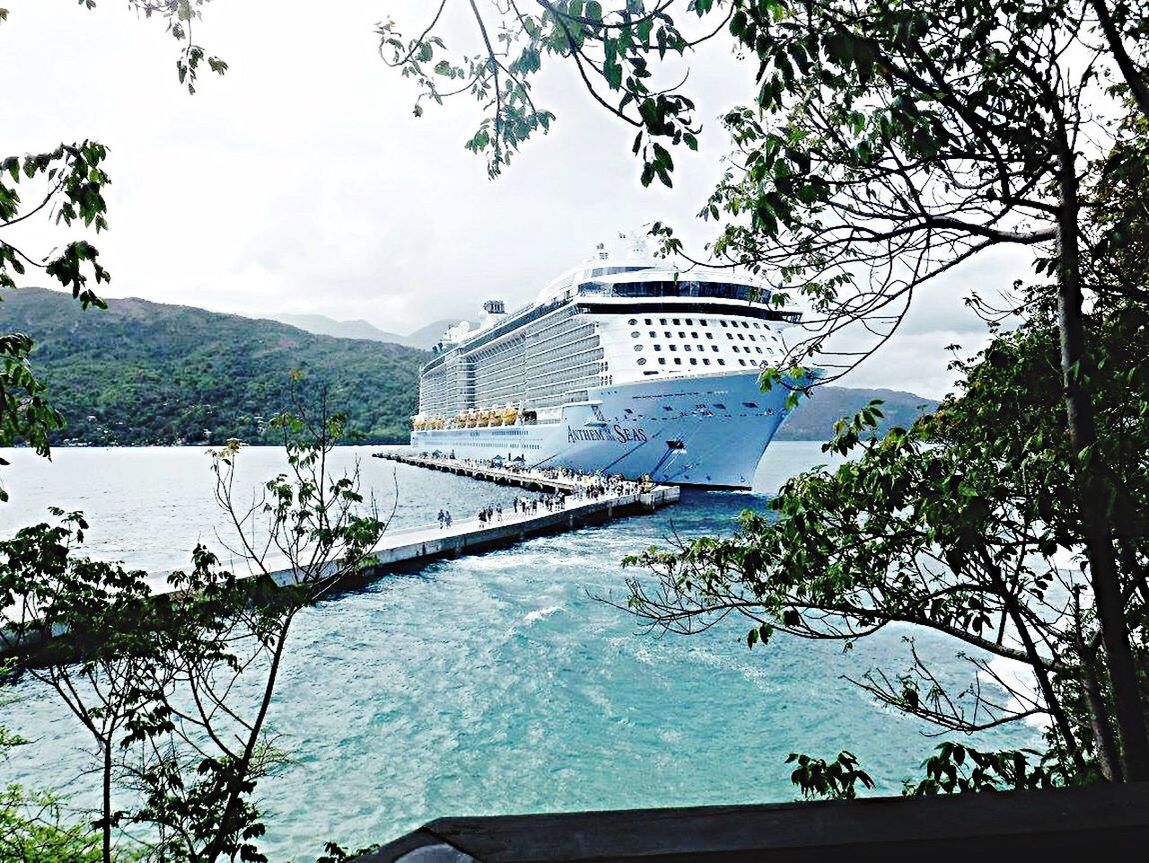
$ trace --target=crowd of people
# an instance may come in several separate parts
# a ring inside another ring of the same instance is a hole
[[[601,474],[586,474],[563,467],[540,468],[528,469],[518,462],[499,459],[485,460],[463,459],[457,461],[464,466],[497,470],[563,484],[567,489],[532,496],[520,495],[513,498],[509,508],[513,518],[532,517],[541,512],[557,512],[567,508],[569,500],[581,501],[633,495],[649,490],[654,485],[648,476],[639,481],[629,480],[621,476],[605,476]],[[478,512],[478,520],[481,527],[504,522],[504,507],[501,502],[484,506]],[[453,523],[450,510],[440,509],[438,516],[440,529],[449,529]]]

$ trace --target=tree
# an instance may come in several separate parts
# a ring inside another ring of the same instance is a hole
[[[237,549],[253,571],[246,579],[223,569],[207,548],[196,548],[192,569],[169,576],[166,592],[156,595],[145,574],[79,556],[86,524],[81,514],[56,511],[57,524],[26,528],[0,545],[0,595],[13,611],[12,626],[2,634],[14,647],[42,640],[25,668],[51,688],[92,737],[101,784],[101,807],[95,826],[102,835],[102,861],[115,859],[115,830],[128,824],[148,824],[156,838],[151,851],[166,860],[213,861],[220,859],[264,860],[255,843],[264,830],[253,796],[257,783],[280,757],[266,729],[278,675],[295,618],[335,584],[361,570],[386,527],[373,503],[360,494],[358,472],[332,474],[327,461],[346,420],[321,403],[316,413],[301,409],[277,417],[289,469],[265,484],[263,493],[247,506],[238,504],[234,472],[242,447],[236,440],[212,454],[217,499],[235,528]]]
[[[907,672],[878,667],[854,682],[884,703],[948,730],[971,733],[1041,715],[1049,721],[1046,773],[1061,783],[1125,777],[1118,744],[1116,707],[1106,671],[1099,611],[1089,583],[1056,563],[1058,549],[1079,548],[1084,515],[1074,497],[1073,451],[1065,437],[1053,310],[1047,302],[1043,319],[995,339],[973,364],[964,364],[962,390],[908,430],[895,429],[882,439],[866,433],[881,414],[877,404],[844,423],[824,449],[858,456],[835,470],[819,469],[798,475],[786,484],[765,513],[746,512],[734,537],[696,539],[670,549],[652,549],[627,561],[653,569],[658,579],[631,578],[629,609],[652,626],[690,634],[732,613],[750,619],[747,645],[766,644],[779,635],[852,643],[898,623],[935,632],[950,640],[972,666],[967,685],[943,681],[907,636],[911,662]],[[1149,448],[1149,400],[1146,389],[1149,314],[1125,307],[1098,327],[1108,376],[1094,394],[1103,431],[1098,458],[1125,479],[1127,526],[1114,538],[1126,569],[1122,607],[1140,674],[1149,670],[1149,566],[1149,485],[1140,467]],[[1001,675],[991,658],[1020,663],[1032,674],[1033,689]],[[1115,371],[1129,361],[1132,375]]]
[[[818,313],[808,338],[791,355],[795,363],[817,362],[839,377],[891,336],[917,290],[993,246],[1032,248],[1037,274],[1049,273],[1057,303],[1064,414],[1080,526],[1105,647],[1105,673],[1113,692],[1125,776],[1149,779],[1149,734],[1121,598],[1125,590],[1111,533],[1112,501],[1129,497],[1122,478],[1098,462],[1097,362],[1083,309],[1087,289],[1145,303],[1144,287],[1108,280],[1085,284],[1091,257],[1134,241],[1099,216],[1105,202],[1098,183],[1114,172],[1133,174],[1144,149],[1127,147],[1120,166],[1113,163],[1127,100],[1133,115],[1148,118],[1149,4],[1098,0],[950,0],[927,4],[874,4],[851,0],[704,0],[627,3],[614,10],[579,0],[496,1],[484,10],[467,0],[483,46],[461,63],[442,58],[446,45],[434,32],[447,3],[440,3],[431,26],[409,41],[389,22],[380,29],[388,59],[435,101],[468,92],[491,112],[467,146],[489,155],[493,174],[535,126],[548,127],[550,116],[535,106],[529,84],[547,55],[571,61],[597,102],[638,129],[633,149],[643,159],[642,180],[669,183],[674,161],[660,140],[696,146],[692,102],[676,87],[656,88],[652,68],[726,29],[735,50],[752,65],[758,89],[753,105],[729,109],[723,119],[734,145],[729,168],[700,215],[724,223],[708,252],[717,260],[748,267],[776,283],[778,303],[797,290]],[[870,350],[836,353],[834,337],[856,323],[877,337]],[[720,27],[688,38],[679,20],[718,17]],[[686,254],[671,227],[655,225],[667,253]],[[777,383],[781,373],[772,369],[763,383]]]

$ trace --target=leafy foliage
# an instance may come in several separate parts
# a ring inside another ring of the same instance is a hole
[[[56,796],[41,792],[29,792],[16,783],[0,790],[0,859],[25,863],[96,863],[102,859],[98,839],[85,825],[68,825],[63,821],[61,802]]]
[[[856,757],[848,751],[841,751],[832,762],[802,754],[791,753],[785,761],[796,765],[791,775],[791,782],[798,787],[805,798],[832,799],[852,799],[856,797],[858,784],[868,789],[874,788],[874,783],[869,774],[859,768]]]

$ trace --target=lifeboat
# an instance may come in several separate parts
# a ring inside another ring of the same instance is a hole
[[[507,425],[513,425],[516,423],[518,416],[518,410],[513,406],[508,404],[503,408],[501,416],[502,424]]]
[[[427,426],[427,419],[422,413],[412,418],[413,429],[417,431],[424,430]]]
[[[478,418],[478,412],[472,409],[469,409],[463,412],[464,422],[464,427],[469,428],[473,428],[477,426]]]
[[[488,410],[480,410],[477,414],[477,418],[476,425],[479,427],[485,427],[491,424],[491,412]]]

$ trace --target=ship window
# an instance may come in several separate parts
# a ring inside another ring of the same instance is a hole
[[[707,339],[713,339],[713,334],[709,332],[705,333]]]
[[[735,345],[731,347],[734,352],[739,352],[740,349],[739,348],[737,345]]]
[[[637,364],[640,366],[645,365],[647,361],[645,357],[641,357],[637,359]]]
[[[699,323],[700,323],[701,326],[708,326],[708,321],[705,319],[700,319]]]
[[[682,362],[681,358],[680,358],[675,357],[674,360],[675,365],[680,365],[683,363]]]
[[[756,347],[755,349],[758,354],[762,354],[763,352],[762,348],[760,347]]]
[[[658,352],[662,350],[662,346],[660,344],[656,344],[654,345],[654,349],[657,353]]]
[[[725,320],[721,320],[720,322],[721,326],[725,328],[726,327],[728,326],[727,322]]]
[[[692,326],[692,319],[687,318],[685,321],[686,325],[690,326],[691,324]]]
[[[672,406],[664,405],[663,408],[666,411],[673,411],[673,407]]]
[[[723,403],[715,403],[713,406],[715,409],[724,410],[726,409],[726,405]]]
[[[710,349],[714,352],[719,352],[719,347],[716,345],[712,345]]]
[[[649,336],[653,338],[656,337],[656,331],[652,330],[649,331]]]
[[[664,331],[664,336],[667,338],[672,338],[672,333],[669,331]]]
[[[660,324],[664,325],[668,322],[667,321],[666,319],[661,319],[660,317],[659,322]]]
[[[691,351],[691,345],[687,343],[684,347],[684,351],[689,352]]]
[[[710,359],[704,357],[703,361],[704,365],[710,365],[711,363]]]
[[[679,331],[678,335],[680,339],[681,338],[685,338],[685,334],[686,335],[684,331]]]
[[[738,336],[739,340],[744,341],[745,341],[745,337],[743,334],[739,333]]]
[[[745,330],[750,328],[749,323],[748,323],[744,321],[742,322],[742,326]]]
[[[635,344],[634,346],[634,350],[636,351],[640,351],[644,348],[642,344]]]
[[[732,340],[734,339],[734,335],[730,333],[727,334],[728,340]]]
[[[691,337],[696,340],[700,338],[697,332],[691,332]]]
[[[637,319],[629,319],[628,324],[633,326],[637,324]]]
[[[663,357],[659,357],[657,362],[661,365],[665,365],[667,360]]]
[[[647,325],[651,325],[652,323],[652,319],[644,319],[644,323]]]
[[[679,325],[680,323],[680,319],[672,319],[672,323],[675,325]]]
[[[632,335],[632,338],[638,338],[640,335],[639,331],[633,331],[631,335]]]
[[[697,359],[695,358],[691,358],[690,360],[690,364],[693,365],[697,365],[698,363]]]
[[[674,352],[677,351],[677,346],[674,344],[670,344],[669,347],[670,351]]]
[[[747,364],[746,360],[742,359],[738,359],[741,366],[746,366]]]
[[[720,366],[724,366],[725,364],[725,360],[721,358],[718,358],[717,361]]]
[[[743,402],[743,406],[754,409],[758,407],[757,403],[753,402]]]
[[[656,375],[659,373],[655,370],[647,370],[649,371],[644,371],[644,375],[647,376]]]

